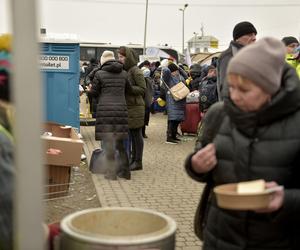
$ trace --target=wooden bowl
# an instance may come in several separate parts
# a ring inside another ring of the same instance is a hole
[[[271,198],[271,196],[274,191],[269,190],[265,190],[261,192],[257,193],[247,194],[237,194],[237,183],[230,184],[226,184],[214,187],[214,193],[216,194],[217,202],[218,206],[222,208],[234,210],[249,210],[262,209],[267,208]]]

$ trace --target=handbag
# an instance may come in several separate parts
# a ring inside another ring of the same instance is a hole
[[[204,188],[197,207],[194,218],[194,231],[197,237],[202,241],[203,241],[203,235],[204,229],[206,225],[208,212],[209,203],[210,203],[212,187],[212,183],[208,182],[205,186]]]
[[[190,92],[189,88],[181,81],[172,87],[171,88],[166,84],[164,80],[163,81],[163,82],[167,88],[170,92],[174,100],[177,101],[181,100],[187,97],[187,96]]]
[[[199,239],[203,241],[203,233],[206,226],[208,213],[212,196],[213,183],[212,176],[212,172],[208,173],[207,182],[204,188],[202,193],[195,213],[194,220],[194,231],[196,235]],[[215,112],[213,118],[212,116],[208,122],[205,118],[199,131],[199,136],[197,142],[201,137],[201,144],[204,146],[212,142],[219,130],[221,126],[223,120],[226,114],[224,110],[224,106],[219,106],[218,112]]]
[[[92,173],[97,174],[105,174],[107,169],[104,167],[106,167],[105,160],[105,154],[104,150],[98,148],[94,150],[93,150],[90,161],[89,165],[89,169]]]
[[[105,150],[98,148],[96,148],[92,153],[89,165],[89,171],[93,173],[94,174],[106,174],[109,169],[108,170],[107,158]],[[115,159],[117,170],[121,169],[124,164],[120,156],[119,150],[115,150]],[[126,145],[131,145],[127,141],[125,145],[125,142],[124,143],[125,147],[127,147]]]

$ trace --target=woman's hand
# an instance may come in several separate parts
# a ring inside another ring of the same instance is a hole
[[[278,190],[271,194],[271,199],[270,199],[268,207],[264,209],[255,210],[255,212],[260,213],[270,213],[278,210],[283,206],[284,196],[284,189],[280,190]],[[275,182],[267,182],[266,185],[266,189],[275,187],[280,186]]]
[[[216,156],[216,152],[214,144],[211,143],[209,144],[200,150],[195,154],[193,156],[191,160],[193,170],[197,173],[202,174],[200,173],[205,173],[211,170],[216,166],[217,162]]]

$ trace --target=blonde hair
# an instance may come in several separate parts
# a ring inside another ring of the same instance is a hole
[[[229,73],[227,76],[227,78],[229,81],[230,83],[230,78],[234,76],[237,77],[238,83],[240,84],[244,84],[248,83],[246,82],[249,81],[248,79],[238,74],[233,73]]]

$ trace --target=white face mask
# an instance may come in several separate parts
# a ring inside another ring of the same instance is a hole
[[[295,58],[298,58],[300,53],[300,46],[299,46],[295,48],[293,52]]]

